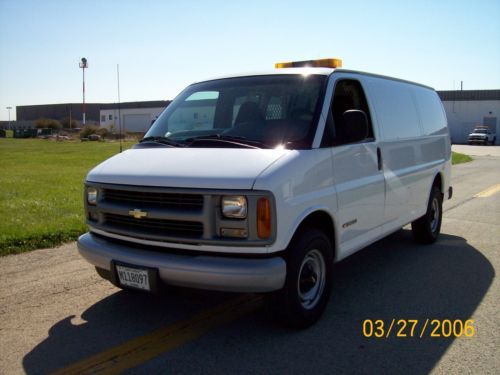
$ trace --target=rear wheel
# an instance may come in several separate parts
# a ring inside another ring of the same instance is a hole
[[[430,196],[426,213],[420,218],[411,223],[412,231],[415,240],[420,243],[429,244],[436,241],[439,235],[442,221],[442,207],[443,195],[438,187],[433,186]]]
[[[331,290],[333,261],[333,253],[331,244],[327,236],[321,231],[314,229],[307,229],[300,234],[291,244],[287,250],[287,273],[285,285],[283,289],[268,296],[268,300],[275,315],[279,322],[295,328],[307,328],[318,320],[326,307]]]

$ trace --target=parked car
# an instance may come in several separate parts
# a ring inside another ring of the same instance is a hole
[[[451,145],[446,117],[439,97],[432,88],[398,79],[341,69],[337,59],[277,64],[278,69],[258,74],[231,76],[192,84],[176,97],[155,122],[142,140],[131,149],[109,159],[90,171],[85,181],[85,210],[89,231],[78,239],[79,253],[95,267],[100,275],[119,287],[151,291],[163,284],[222,291],[266,293],[267,299],[283,322],[295,327],[306,327],[314,323],[325,309],[331,290],[333,264],[410,223],[416,240],[425,244],[434,243],[440,233],[443,199],[450,198]],[[196,127],[200,117],[211,126]]]
[[[488,144],[492,145],[496,143],[496,133],[492,132],[490,128],[486,126],[477,126],[473,131],[473,132],[469,134],[468,139],[468,144],[479,144],[488,145]]]

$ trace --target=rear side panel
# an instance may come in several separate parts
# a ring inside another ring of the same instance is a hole
[[[405,82],[369,76],[365,78],[367,93],[374,109],[374,115],[379,131],[384,173],[386,185],[386,198],[384,219],[385,223],[383,232],[394,230],[416,219],[425,213],[432,183],[437,174],[442,174],[443,192],[448,187],[451,152],[449,136],[446,120],[440,100],[434,90],[421,86]]]

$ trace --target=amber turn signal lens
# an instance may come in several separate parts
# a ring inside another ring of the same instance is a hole
[[[268,239],[271,235],[271,211],[270,202],[268,198],[260,198],[257,203],[257,229],[258,237],[262,239]]]

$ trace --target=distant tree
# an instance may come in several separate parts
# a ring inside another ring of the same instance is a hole
[[[62,128],[62,125],[60,121],[54,119],[50,119],[50,121],[48,125],[49,128],[57,130]]]
[[[96,132],[96,134],[100,135],[102,138],[106,138],[110,136],[110,133],[108,129],[106,128],[99,128]]]
[[[40,118],[36,120],[35,119],[35,124],[36,128],[47,128],[48,126],[49,119],[45,118]]]
[[[87,138],[92,134],[96,134],[99,129],[99,127],[95,125],[88,125],[84,126],[80,133],[80,138]]]
[[[58,120],[45,118],[40,118],[36,120],[35,119],[35,124],[36,128],[45,128],[58,129],[62,128],[62,124]]]
[[[73,118],[71,120],[71,127],[70,124],[70,118],[68,117],[66,117],[62,119],[61,122],[63,128],[79,128],[80,125],[78,121]]]

